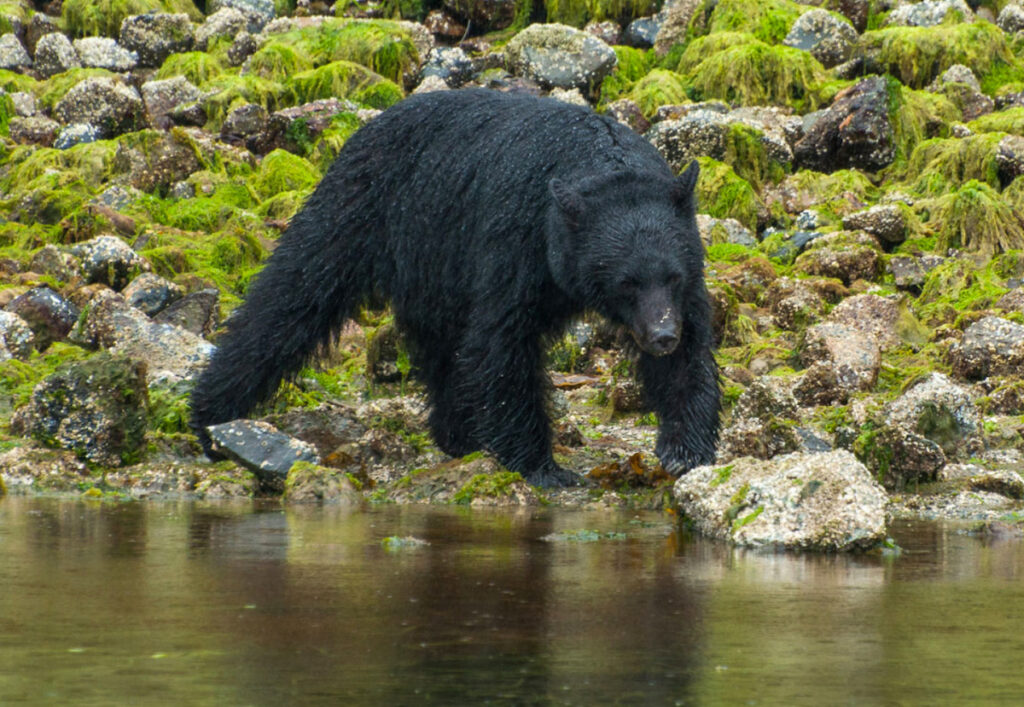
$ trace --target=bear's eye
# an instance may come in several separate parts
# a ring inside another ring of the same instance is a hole
[[[666,276],[666,282],[669,286],[673,286],[677,285],[681,282],[682,278],[681,274],[677,273],[671,273]]]
[[[621,289],[627,291],[633,291],[638,290],[640,286],[640,282],[635,278],[629,277],[621,280],[620,285]]]

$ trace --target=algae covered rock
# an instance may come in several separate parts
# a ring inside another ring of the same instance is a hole
[[[948,21],[974,22],[974,14],[967,2],[963,0],[923,0],[919,2],[902,4],[891,12],[886,19],[887,24],[908,26],[927,27],[938,25]]]
[[[102,137],[112,137],[128,132],[140,129],[144,124],[144,105],[140,96],[135,88],[112,78],[100,76],[84,79],[71,88],[54,106],[54,117],[64,125],[87,124],[96,128]]]
[[[885,539],[885,508],[888,497],[864,465],[845,449],[827,453],[794,453],[766,461],[749,458],[738,459],[725,466],[704,466],[693,470],[676,482],[674,490],[682,515],[700,532],[738,545],[824,551],[845,551],[870,548]]]
[[[182,298],[184,293],[181,287],[156,274],[146,272],[136,277],[123,289],[122,294],[126,301],[146,314],[151,316],[159,312],[172,303]]]
[[[829,172],[839,169],[853,168],[874,171],[884,168],[891,163],[895,156],[894,132],[889,117],[889,95],[885,78],[872,76],[838,93],[830,106],[819,115],[804,137],[795,146],[794,152],[799,165],[818,171]]]
[[[73,451],[82,459],[105,466],[117,466],[134,462],[142,452],[147,421],[148,401],[145,364],[133,359],[104,352],[83,361],[66,363],[36,386],[27,409],[18,412],[19,426],[29,435],[47,445],[61,447]]]
[[[1024,326],[1000,317],[986,316],[968,327],[965,331],[962,340],[951,347],[949,354],[954,373],[959,377],[971,380],[977,380],[994,375],[1018,375],[1024,368]]]
[[[149,13],[141,15],[135,15],[125,18],[120,27],[119,44],[127,50],[135,52],[140,66],[147,67],[159,67],[168,56],[175,53],[187,52],[191,49],[194,41],[192,24],[188,15],[183,13]]]
[[[618,61],[615,52],[598,38],[568,26],[556,24],[532,25],[515,36],[506,47],[506,54],[510,68],[514,73],[536,81],[547,87],[578,88],[591,93],[613,69]]]
[[[785,45],[807,51],[827,68],[843,63],[849,58],[857,41],[857,33],[851,25],[824,9],[813,9],[802,14],[794,23],[783,41]]]
[[[85,462],[72,452],[61,449],[44,448],[31,441],[14,448],[0,454],[0,481],[6,486],[9,493],[42,492],[76,492],[80,490],[82,482],[89,479],[89,470]]]
[[[80,259],[83,273],[88,283],[102,283],[116,290],[121,290],[131,279],[142,271],[149,269],[149,264],[121,239],[110,235],[103,235],[71,247],[71,253]]]
[[[79,317],[78,308],[49,287],[40,286],[18,296],[6,306],[5,310],[17,315],[29,325],[33,332],[36,349],[44,350],[53,342],[65,339]]]
[[[722,431],[718,449],[718,459],[725,461],[739,457],[749,457],[767,459],[800,449],[800,439],[795,427],[798,415],[797,403],[790,389],[790,382],[780,377],[762,376],[749,385],[740,396],[733,409],[730,424]]]
[[[291,465],[284,483],[283,500],[294,503],[311,502],[319,502],[346,505],[360,505],[364,500],[358,483],[349,475],[334,469],[306,461],[296,461]]]

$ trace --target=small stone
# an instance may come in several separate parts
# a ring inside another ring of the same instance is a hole
[[[172,303],[154,316],[154,321],[173,325],[189,331],[198,336],[208,337],[214,332],[220,320],[220,311],[219,290],[212,288],[190,293]]]
[[[34,349],[35,335],[30,326],[19,316],[12,312],[0,310],[0,360],[7,360],[12,359],[27,360]]]
[[[993,492],[1017,500],[1024,499],[1024,480],[1019,473],[1007,470],[986,472],[970,478],[968,483],[972,490]]]
[[[149,264],[121,239],[111,235],[103,235],[71,247],[71,252],[81,260],[83,273],[87,283],[102,283],[116,290],[121,290],[138,273],[149,268]]]
[[[48,287],[42,286],[32,289],[14,299],[5,307],[6,311],[16,314],[29,325],[35,336],[35,345],[40,350],[44,350],[53,342],[65,339],[78,318],[79,312],[73,304]]]
[[[986,316],[968,327],[965,331],[962,340],[951,347],[949,355],[954,373],[959,377],[971,380],[978,380],[994,375],[1018,375],[1024,366],[1024,326],[1000,317]]]
[[[188,52],[192,47],[194,42],[192,25],[187,14],[182,13],[176,14],[155,12],[126,17],[121,24],[119,42],[122,47],[137,54],[139,67],[159,67],[168,56],[175,53]]]
[[[907,26],[928,27],[939,25],[948,20],[954,20],[964,22],[974,22],[974,13],[965,0],[922,0],[922,2],[902,4],[890,13],[886,19],[886,24]]]
[[[36,45],[34,68],[43,78],[48,78],[56,74],[61,73],[73,68],[80,68],[81,62],[70,40],[64,35],[58,32],[53,32],[40,38]]]
[[[131,281],[125,288],[122,293],[127,302],[150,316],[156,314],[172,303],[180,299],[185,295],[181,287],[153,273],[142,273]]]
[[[558,24],[534,24],[515,35],[506,47],[509,64],[516,74],[536,81],[545,87],[578,88],[587,93],[595,91],[605,76],[609,74],[617,63],[617,57],[609,46],[594,36],[567,26]]]
[[[117,72],[129,71],[135,68],[139,62],[137,53],[124,49],[114,39],[105,37],[86,37],[74,40],[73,45],[84,67],[101,68]]]
[[[300,461],[319,465],[321,460],[312,446],[282,433],[266,422],[241,419],[207,427],[215,452],[229,458],[254,472],[264,482],[283,481],[294,463]]]
[[[0,35],[0,69],[15,71],[19,71],[32,65],[32,60],[27,51],[15,34],[11,33]]]
[[[45,147],[53,146],[61,129],[60,124],[49,118],[40,115],[36,116],[12,118],[9,124],[9,135],[13,141],[22,144],[33,144]]]
[[[79,144],[85,144],[94,142],[102,138],[101,131],[95,126],[88,123],[73,123],[60,129],[53,142],[53,148],[64,150]]]
[[[94,126],[104,138],[113,137],[140,129],[144,124],[144,105],[138,91],[133,87],[109,77],[102,76],[85,78],[70,89],[56,104],[53,111],[54,117],[64,125],[87,124]]]
[[[850,214],[843,218],[843,228],[850,230],[864,230],[886,243],[895,244],[901,243],[906,237],[906,221],[901,210],[895,205],[872,206],[868,209]]]
[[[840,64],[848,60],[858,38],[856,30],[848,23],[837,18],[831,13],[823,9],[813,9],[806,12],[798,18],[783,41],[783,44],[809,52],[827,68]]]

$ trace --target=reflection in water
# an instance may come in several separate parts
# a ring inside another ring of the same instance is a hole
[[[0,577],[5,594],[0,613],[0,703],[155,704],[604,704],[893,704],[950,702],[1013,703],[1024,691],[1019,659],[1024,652],[1023,544],[1017,541],[983,542],[936,524],[904,524],[892,530],[906,552],[896,559],[745,552],[671,531],[663,516],[541,510],[510,512],[390,507],[367,510],[175,503],[110,504],[12,498],[0,500]],[[588,543],[544,540],[545,536],[584,529],[625,533],[626,539]],[[382,538],[412,535],[430,545],[388,552]]]

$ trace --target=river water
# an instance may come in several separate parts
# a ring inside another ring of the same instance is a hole
[[[903,551],[898,557],[806,555],[746,552],[676,531],[667,515],[556,510],[502,511],[382,506],[363,510],[158,502],[124,503],[8,497],[0,500],[0,704],[191,705],[727,704],[790,705],[1021,704],[1024,699],[1024,542],[1016,539],[980,539],[939,523],[897,522],[891,532]],[[385,543],[388,537],[413,537],[428,544]]]

